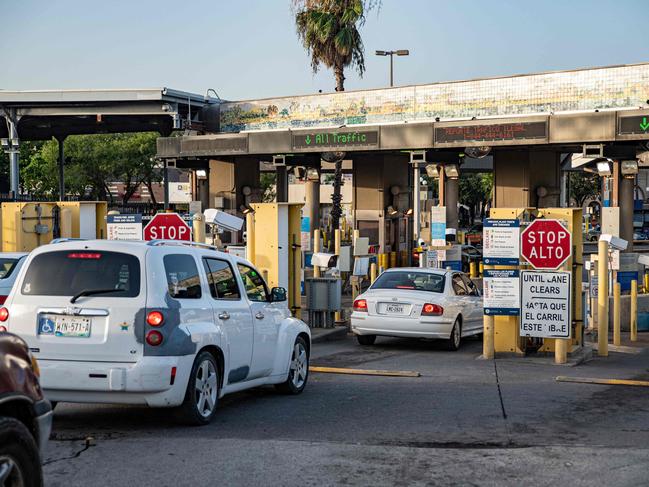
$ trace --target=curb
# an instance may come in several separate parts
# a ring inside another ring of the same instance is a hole
[[[318,332],[315,336],[312,336],[311,342],[312,344],[343,339],[347,334],[348,330],[348,326],[340,326],[329,329],[312,329],[312,333],[315,330],[323,330]]]

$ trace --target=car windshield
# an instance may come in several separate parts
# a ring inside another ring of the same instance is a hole
[[[18,258],[0,258],[0,279],[4,279],[9,277],[12,273],[16,266],[19,260]]]
[[[34,257],[30,264],[22,284],[22,295],[75,296],[80,293],[101,290],[100,296],[117,298],[134,297],[139,295],[140,287],[140,265],[137,257],[123,253],[87,250],[74,250],[43,253]],[[111,294],[110,289],[116,290]]]
[[[445,279],[445,275],[433,273],[412,271],[393,271],[391,272],[386,272],[380,275],[371,287],[371,289],[398,289],[424,291],[440,293],[444,292]]]

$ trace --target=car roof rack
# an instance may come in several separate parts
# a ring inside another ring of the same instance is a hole
[[[81,238],[61,237],[60,238],[56,238],[51,241],[50,244],[55,244],[73,241],[85,241],[88,239],[82,238]]]
[[[161,246],[166,245],[175,246],[179,246],[196,247],[210,250],[219,251],[217,247],[212,245],[207,244],[198,242],[183,241],[177,240],[156,239],[147,242],[147,246]]]

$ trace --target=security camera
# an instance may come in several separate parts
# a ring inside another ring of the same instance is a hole
[[[628,245],[628,241],[612,235],[610,234],[601,234],[600,239],[598,240],[607,242],[613,249],[618,250],[624,251]]]
[[[312,265],[314,266],[330,268],[336,267],[338,259],[338,256],[334,254],[322,253],[313,253],[311,260]]]
[[[638,263],[645,266],[649,266],[649,257],[648,255],[640,254],[638,256]]]
[[[231,231],[240,231],[243,226],[244,220],[236,216],[217,209],[207,209],[204,213],[205,220],[207,224],[214,225],[219,228]]]

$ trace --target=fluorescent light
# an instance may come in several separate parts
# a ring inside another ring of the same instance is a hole
[[[632,177],[638,174],[638,164],[637,160],[630,160],[626,161],[621,161],[621,174],[626,177]]]
[[[611,166],[609,162],[607,161],[600,161],[602,162],[597,162],[597,171],[600,176],[610,176],[612,173]]]
[[[444,171],[447,177],[452,178],[459,178],[459,166],[456,164],[448,164],[444,165]]]
[[[429,164],[425,167],[427,175],[432,178],[439,178],[439,170],[437,165],[433,164]]]

